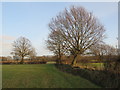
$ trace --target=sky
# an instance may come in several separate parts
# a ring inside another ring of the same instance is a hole
[[[79,6],[83,6],[88,11],[93,13],[105,27],[106,31],[105,33],[106,37],[106,39],[104,40],[106,43],[115,47],[117,44],[118,30],[118,3],[116,2],[74,2],[4,2],[1,4],[0,2],[0,8],[2,4],[2,22],[0,22],[0,24],[2,28],[2,33],[0,33],[0,43],[2,43],[2,52],[0,52],[0,56],[9,56],[11,51],[12,51],[12,42],[21,36],[28,38],[32,43],[32,44],[35,48],[38,56],[47,55],[52,55],[52,51],[51,53],[46,47],[45,40],[47,40],[48,36],[49,32],[50,33],[48,25],[50,22],[52,18],[53,18],[61,12],[66,8],[68,8],[72,5]]]

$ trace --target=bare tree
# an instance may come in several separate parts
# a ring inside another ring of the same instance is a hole
[[[71,52],[72,55],[74,55],[74,58],[71,64],[72,66],[76,62],[76,58],[77,56],[82,54],[93,45],[96,43],[99,43],[104,37],[104,31],[105,31],[104,27],[95,17],[91,12],[88,12],[84,9],[86,8],[80,7],[75,7],[73,6],[69,9],[65,9],[64,12],[60,13],[54,18],[52,20],[49,24],[49,26],[52,32],[53,31],[59,31],[59,36],[61,37],[65,44],[68,51]]]
[[[97,44],[93,45],[90,49],[91,53],[96,56],[99,57],[100,62],[102,60],[104,55],[107,55],[107,45],[103,44]]]
[[[15,41],[14,41],[13,45],[13,49],[12,54],[16,55],[14,56],[19,56],[21,59],[21,63],[25,62],[24,61],[24,57],[31,55],[33,52],[33,48],[30,41],[26,38],[25,37],[21,37],[19,38]]]
[[[52,32],[51,30],[51,34],[50,32],[47,42],[46,40],[47,46],[47,48],[54,53],[57,57],[57,63],[60,64],[61,64],[61,58],[65,51],[64,44],[64,42],[61,36],[60,35],[59,31],[57,31],[53,30]]]
[[[117,49],[112,46],[108,45],[104,43],[101,44],[96,44],[91,47],[90,50],[92,53],[93,54],[98,57],[99,62],[101,62],[101,66],[103,70],[102,62],[103,64],[104,62],[104,68],[107,69],[111,67],[111,64],[114,64],[110,62],[115,62],[115,60],[117,53]]]
[[[116,62],[117,58],[117,49],[115,47],[108,45],[105,46],[106,52],[107,57],[104,64],[105,70],[114,70],[117,71],[115,70],[118,66],[118,63]]]
[[[31,51],[29,55],[30,60],[36,59],[36,55],[37,55],[35,48],[31,48]]]
[[[108,45],[104,43],[105,44],[96,44],[91,47],[90,50],[92,53],[93,54],[96,56],[103,57],[104,56],[108,56],[110,58],[111,55],[113,55],[117,56],[117,49],[115,47]]]
[[[115,63],[117,58],[117,49],[115,47],[105,44],[97,44],[95,45],[90,48],[93,54],[94,54],[99,57],[99,60],[102,61],[104,61],[104,68],[105,70],[114,69],[117,65],[117,63]],[[101,63],[102,63],[103,62],[101,62]]]

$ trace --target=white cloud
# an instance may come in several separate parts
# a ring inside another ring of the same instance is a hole
[[[16,37],[6,35],[2,35],[1,34],[0,39],[5,40],[14,40],[15,38]]]
[[[5,35],[1,35],[0,38],[0,56],[6,56],[10,55],[10,53],[12,49],[12,44],[13,40],[17,39],[16,38],[12,36]]]

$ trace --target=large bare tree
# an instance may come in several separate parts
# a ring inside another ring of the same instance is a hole
[[[14,56],[19,56],[21,59],[21,63],[25,62],[24,61],[24,57],[29,56],[35,52],[32,46],[30,41],[26,38],[25,37],[22,37],[18,38],[18,39],[14,41],[13,45],[13,49],[12,54],[16,55]]]
[[[104,31],[105,31],[104,27],[99,21],[92,13],[87,11],[86,9],[82,7],[77,7],[73,6],[69,9],[66,9],[54,18],[53,18],[49,24],[49,29],[50,27],[51,31],[54,31],[59,32],[59,36],[61,37],[65,44],[68,51],[71,52],[72,55],[74,55],[74,58],[71,64],[72,66],[76,62],[76,58],[77,56],[82,54],[93,45],[97,43],[98,43],[103,40],[104,36]]]

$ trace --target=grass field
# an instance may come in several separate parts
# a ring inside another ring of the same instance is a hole
[[[102,63],[78,63],[77,66],[80,66],[86,68],[86,67],[89,68],[95,68],[99,70],[104,68],[104,64]]]
[[[2,82],[3,88],[98,88],[100,87],[96,85],[85,79],[78,76],[74,76],[70,74],[59,71],[53,64],[38,64],[34,65],[3,65],[2,69],[3,69],[2,73],[3,77],[2,78]]]

